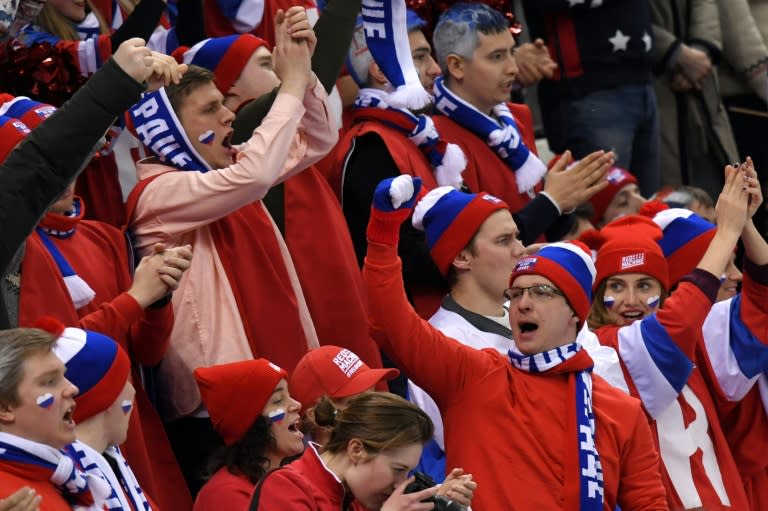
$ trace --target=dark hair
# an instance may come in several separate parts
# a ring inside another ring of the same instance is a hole
[[[207,466],[207,478],[212,477],[221,467],[226,467],[231,473],[244,475],[255,485],[271,468],[269,459],[266,454],[268,449],[276,447],[276,441],[270,430],[271,422],[267,417],[260,415],[239,441],[229,446],[225,445],[220,447],[210,456]]]
[[[428,415],[415,405],[396,395],[386,392],[365,392],[351,399],[344,410],[338,410],[327,396],[323,396],[315,407],[315,422],[321,426],[332,426],[331,438],[324,448],[331,453],[339,453],[345,451],[350,440],[359,439],[364,445],[367,452],[374,455],[386,450],[395,449],[416,443],[424,444],[432,438],[434,429],[432,422]]]
[[[209,83],[215,83],[215,75],[209,70],[199,66],[194,65],[190,65],[188,69],[183,75],[178,84],[172,83],[168,85],[164,88],[174,112],[178,117],[182,101],[199,88]]]

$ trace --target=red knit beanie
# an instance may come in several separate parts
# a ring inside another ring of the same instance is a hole
[[[637,215],[629,215],[613,221],[601,229],[600,233],[605,241],[598,251],[596,261],[597,277],[595,281],[595,289],[603,281],[610,276],[623,273],[641,273],[649,275],[657,279],[666,291],[670,286],[667,263],[658,242],[662,237],[662,230],[648,217]]]
[[[226,445],[232,445],[240,440],[261,414],[280,379],[287,378],[287,372],[264,358],[211,366],[207,368],[202,367],[195,369],[194,376],[200,390],[202,400],[209,413],[214,428],[223,439]]]

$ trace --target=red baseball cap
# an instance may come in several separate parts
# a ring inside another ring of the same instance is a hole
[[[382,380],[391,380],[400,374],[397,369],[372,369],[353,352],[340,346],[326,345],[311,350],[302,357],[289,377],[289,391],[292,397],[300,402],[304,410],[314,405],[318,399],[324,395],[334,398],[342,398],[361,393],[373,387]]]

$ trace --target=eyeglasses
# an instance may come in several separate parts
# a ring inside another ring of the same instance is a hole
[[[556,288],[547,284],[539,284],[526,287],[512,287],[505,290],[504,297],[512,303],[517,303],[524,295],[525,291],[529,291],[531,298],[538,301],[546,301],[550,300],[556,296],[560,296],[564,297],[564,294]]]

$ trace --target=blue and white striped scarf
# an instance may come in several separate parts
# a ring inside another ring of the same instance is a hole
[[[59,231],[39,226],[37,226],[36,231],[41,241],[55,262],[75,307],[76,311],[88,304],[95,298],[96,294],[94,290],[80,277],[77,274],[50,238],[49,235],[62,239],[70,238],[75,232],[76,227],[66,231]],[[74,217],[80,214],[80,204],[79,200],[74,200]]]
[[[114,446],[109,446],[103,455],[84,443],[77,441],[65,447],[64,451],[76,461],[85,473],[104,479],[110,485],[110,493],[106,500],[106,505],[109,510],[132,511],[151,511],[151,507],[141,487],[118,447]],[[109,456],[115,459],[120,473],[116,475],[105,456]]]
[[[361,14],[368,50],[375,61],[394,89],[390,94],[388,102],[392,107],[418,110],[430,104],[432,98],[422,85],[414,65],[407,30],[407,16],[405,0],[362,0]]]
[[[547,167],[538,157],[527,148],[519,131],[514,117],[505,103],[500,103],[493,108],[494,118],[481,112],[475,107],[454,94],[445,86],[443,76],[435,80],[434,86],[435,106],[437,110],[447,117],[475,134],[487,143],[514,173],[519,193],[531,192],[547,172]]]
[[[580,344],[575,342],[548,351],[528,356],[524,355],[513,349],[508,352],[511,364],[519,370],[531,373],[571,374],[575,379],[575,393],[574,397],[577,429],[576,433],[579,473],[579,511],[603,511],[604,483],[601,464],[595,441],[595,418],[592,406],[592,361]],[[570,475],[566,474],[565,483],[567,488]]]
[[[389,93],[380,90],[369,88],[364,88],[360,90],[353,106],[353,115],[367,111],[366,109],[376,109],[390,113],[394,117],[375,116],[375,119],[401,132],[424,153],[433,169],[436,180],[439,186],[451,186],[456,189],[460,189],[462,182],[461,174],[466,166],[466,158],[460,147],[455,144],[445,143],[441,138],[430,116],[425,114],[416,115],[406,109],[389,106]]]
[[[205,160],[194,148],[173,109],[164,87],[150,93],[144,93],[141,100],[129,109],[130,120],[138,137],[144,145],[162,161],[172,165],[177,169],[194,171],[207,172],[212,169]]]
[[[29,467],[30,471],[40,475],[45,474],[53,484],[61,489],[63,497],[72,503],[73,509],[79,511],[93,511],[102,510],[109,491],[107,482],[102,478],[80,471],[72,458],[63,452],[50,446],[22,438],[8,433],[0,432],[0,463],[9,463],[15,466],[24,466]]]

